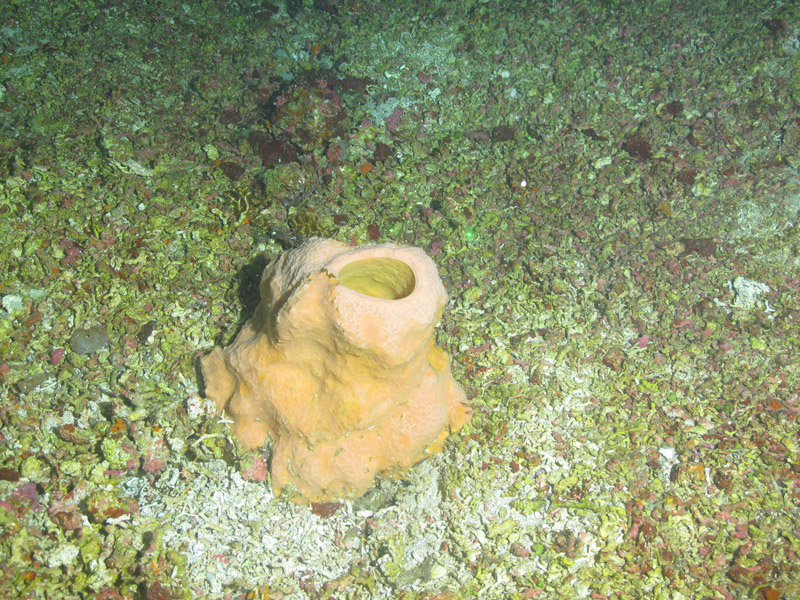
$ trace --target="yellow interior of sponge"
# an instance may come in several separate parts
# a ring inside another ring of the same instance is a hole
[[[344,266],[338,273],[338,281],[343,285],[359,293],[377,298],[395,300],[405,298],[413,292],[416,282],[413,270],[404,262],[390,258],[371,258],[351,262]]]

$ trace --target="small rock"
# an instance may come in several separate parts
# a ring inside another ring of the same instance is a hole
[[[25,394],[29,393],[47,381],[49,377],[47,373],[41,372],[23,378],[16,383],[16,388],[21,394]]]
[[[603,364],[616,372],[621,372],[623,364],[626,358],[625,354],[621,348],[615,346],[609,349],[604,356],[602,360]]]
[[[67,567],[73,563],[80,552],[77,546],[70,544],[66,544],[57,547],[47,554],[46,558],[48,567],[52,568]]]
[[[55,348],[50,351],[50,356],[49,358],[50,364],[55,365],[59,363],[63,358],[66,352],[64,348]]]
[[[79,329],[74,331],[70,339],[70,347],[73,352],[82,355],[88,355],[94,353],[108,345],[109,341],[109,337],[105,327],[98,325],[87,328]]]
[[[336,513],[343,505],[341,502],[311,502],[311,511],[316,515],[325,518],[329,517]]]
[[[2,301],[2,305],[3,309],[10,314],[13,314],[21,312],[24,310],[24,303],[21,296],[11,294],[3,296]]]

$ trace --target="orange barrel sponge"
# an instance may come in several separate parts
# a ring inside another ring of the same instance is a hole
[[[464,393],[452,376],[447,354],[433,342],[433,334],[447,297],[434,262],[419,248],[389,244],[352,248],[330,239],[313,239],[273,260],[263,273],[260,285],[261,303],[229,347],[215,349],[201,361],[207,396],[231,417],[236,438],[249,449],[263,445],[269,437],[273,443],[271,458],[272,485],[276,496],[289,484],[301,499],[317,502],[363,495],[379,472],[401,472],[441,447],[448,434],[461,428],[471,417]]]

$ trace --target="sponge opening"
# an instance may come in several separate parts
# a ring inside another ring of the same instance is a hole
[[[385,258],[373,258],[353,261],[341,268],[337,276],[339,282],[346,287],[361,294],[377,298],[391,300],[397,300],[407,297],[414,291],[416,284],[416,278],[412,269],[404,262],[395,259]]]

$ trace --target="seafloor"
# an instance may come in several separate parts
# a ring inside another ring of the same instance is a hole
[[[800,599],[800,354],[800,2],[705,2],[592,0],[553,2],[311,0],[6,2],[0,3],[0,458],[0,597],[56,599],[309,598],[334,599]],[[437,339],[452,355],[454,372],[473,402],[473,421],[403,480],[382,480],[360,500],[306,507],[271,497],[267,451],[247,452],[227,435],[227,425],[202,397],[197,358],[231,338],[253,310],[258,276],[266,260],[314,235],[356,244],[391,241],[422,247],[436,260],[450,297]]]

